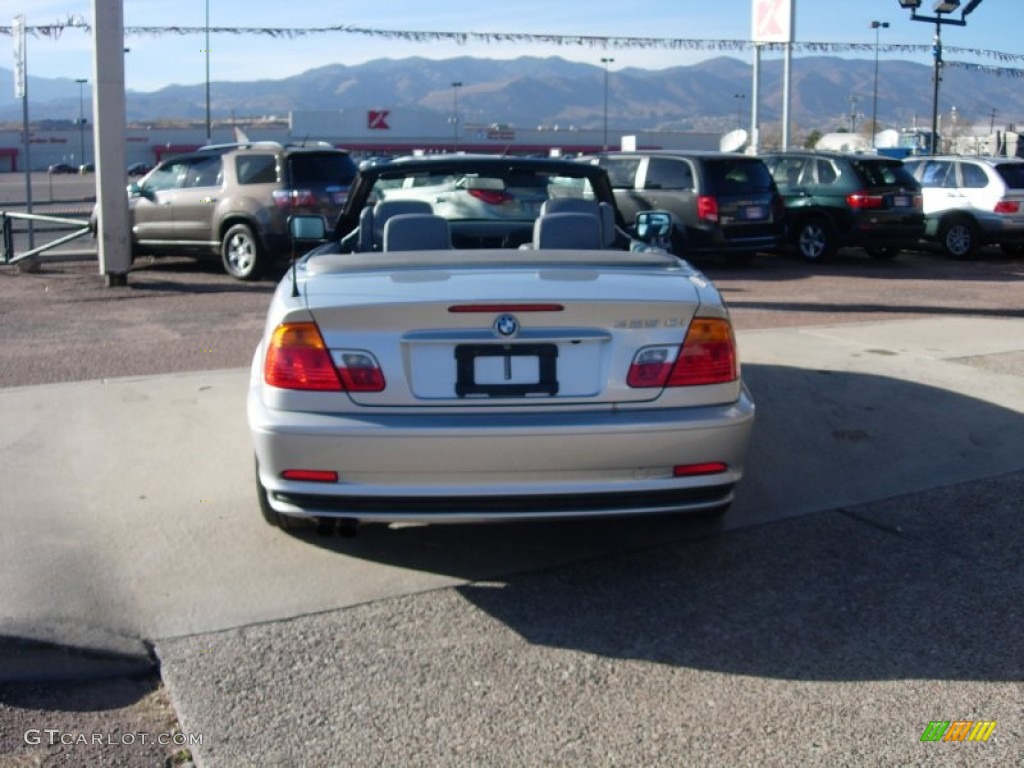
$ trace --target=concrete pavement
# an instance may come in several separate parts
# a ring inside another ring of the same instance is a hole
[[[0,484],[4,489],[4,536],[0,543],[0,633],[103,647],[102,635],[153,640],[183,726],[206,739],[192,751],[207,765],[269,762],[387,764],[751,764],[794,747],[794,764],[835,761],[856,743],[867,763],[930,762],[916,740],[930,719],[1001,718],[995,744],[961,745],[983,760],[1022,754],[1020,614],[1024,447],[1024,320],[950,318],[741,332],[744,372],[760,409],[747,475],[733,509],[721,524],[672,519],[512,526],[368,529],[353,540],[287,536],[262,525],[255,504],[244,416],[245,371],[223,371],[0,390]]]

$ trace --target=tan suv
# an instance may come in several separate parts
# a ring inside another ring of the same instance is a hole
[[[274,258],[289,252],[287,217],[294,213],[321,214],[333,222],[343,205],[358,169],[347,152],[322,143],[307,145],[284,145],[274,142],[257,142],[245,144],[216,145],[165,160],[129,189],[132,254],[183,254],[206,258],[219,256],[227,273],[241,280],[257,279]]]

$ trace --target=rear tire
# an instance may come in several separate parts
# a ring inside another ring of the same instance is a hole
[[[225,271],[234,278],[247,281],[258,279],[262,274],[265,260],[262,245],[250,226],[246,224],[235,224],[226,231],[223,238],[221,248],[222,263]]]
[[[939,241],[944,253],[951,259],[960,260],[972,259],[976,254],[980,244],[976,227],[969,219],[957,217],[944,221],[941,225],[939,231]]]
[[[257,461],[256,466],[256,486],[258,502],[262,516],[267,524],[285,531],[296,531],[306,527],[306,521],[303,519],[279,513],[271,507],[266,489],[262,484],[259,478],[259,466]]]
[[[826,220],[819,218],[805,219],[799,223],[795,232],[793,242],[798,254],[805,262],[814,263],[828,260],[834,252],[835,248],[834,238],[830,226]]]

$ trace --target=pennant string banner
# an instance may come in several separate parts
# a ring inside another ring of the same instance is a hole
[[[497,44],[516,44],[529,43],[569,47],[586,47],[598,49],[652,49],[731,52],[749,51],[759,46],[762,51],[781,52],[786,47],[780,43],[755,43],[747,40],[569,35],[504,32],[465,32],[389,30],[342,24],[322,27],[241,27],[211,26],[208,31],[212,34],[257,35],[275,38],[290,39],[320,34],[346,34],[417,43],[449,42],[461,45],[472,43]],[[932,53],[932,44],[881,43],[793,42],[793,51],[807,53],[882,53],[891,54]],[[66,29],[91,31],[91,27],[82,16],[73,15],[62,21],[25,27],[26,31],[36,37],[59,39]],[[149,36],[206,34],[206,26],[125,26],[125,35],[145,35]],[[946,45],[943,49],[948,53],[991,59],[1004,63],[1024,61],[1024,54],[1011,53]],[[999,76],[1024,77],[1023,70],[951,61],[946,61],[944,66],[984,72]],[[0,26],[0,34],[11,35],[11,26]]]

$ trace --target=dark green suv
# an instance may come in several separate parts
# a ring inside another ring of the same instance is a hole
[[[809,262],[825,260],[841,247],[859,246],[876,259],[891,259],[904,247],[914,245],[923,234],[925,225],[920,185],[898,159],[874,155],[816,151],[784,151],[762,155],[785,202],[787,240],[803,259]]]

